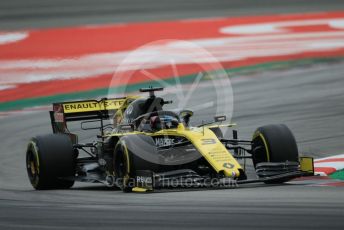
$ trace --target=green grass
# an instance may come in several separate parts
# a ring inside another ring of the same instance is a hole
[[[330,175],[331,178],[335,179],[344,180],[344,170],[339,170],[341,171],[337,171]]]

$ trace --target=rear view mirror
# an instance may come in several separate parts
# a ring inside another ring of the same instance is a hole
[[[180,110],[179,116],[183,118],[185,117],[189,117],[193,116],[193,112],[190,110],[182,110],[181,112]]]
[[[190,119],[191,116],[193,116],[193,111],[189,110],[182,110],[179,114],[179,115],[187,126],[188,126]]]
[[[226,116],[224,115],[220,116],[215,116],[214,118],[215,122],[222,122],[226,121]]]

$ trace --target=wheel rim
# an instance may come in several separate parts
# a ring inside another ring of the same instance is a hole
[[[27,157],[26,162],[28,176],[31,183],[34,187],[36,187],[38,183],[39,179],[39,160],[36,154],[32,151],[32,147],[30,147],[27,153]]]

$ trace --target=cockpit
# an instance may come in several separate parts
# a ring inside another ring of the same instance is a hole
[[[145,88],[140,90],[140,92],[149,92],[149,97],[144,99],[142,98],[137,99],[130,103],[126,109],[125,109],[121,123],[124,124],[132,124],[135,130],[142,131],[147,131],[154,132],[158,131],[162,129],[170,129],[177,128],[179,123],[183,122],[185,126],[188,125],[189,117],[193,116],[191,112],[185,116],[182,114],[178,114],[172,111],[163,111],[163,105],[172,103],[172,101],[165,101],[163,98],[155,96],[154,92],[163,90],[163,88]]]
[[[179,123],[181,123],[179,116],[175,113],[171,111],[156,111],[150,113],[144,114],[135,119],[133,123],[135,127],[136,127],[138,131],[154,132],[159,131],[163,129],[174,129],[178,127]]]

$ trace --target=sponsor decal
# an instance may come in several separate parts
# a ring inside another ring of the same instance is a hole
[[[229,169],[233,169],[234,168],[234,164],[227,162],[223,164],[223,167]]]
[[[152,182],[153,182],[151,177],[142,176],[138,176],[136,177],[136,181],[137,183],[148,184],[152,184]]]
[[[154,138],[155,144],[158,147],[162,147],[171,146],[177,144],[182,143],[188,140],[182,137],[160,136],[162,137],[158,137]]]
[[[62,113],[55,112],[54,115],[55,122],[60,122],[60,123],[64,122],[64,114]]]
[[[174,140],[175,141],[173,138],[169,138],[165,137],[163,138],[157,138],[155,139],[155,143],[157,147],[163,147],[173,145],[175,144]]]
[[[104,110],[115,110],[119,108],[124,103],[124,99],[109,99],[111,100],[100,101],[102,102],[92,101],[87,101],[79,102],[67,103],[63,104],[64,112],[67,113],[87,112],[97,111]]]
[[[202,145],[205,145],[216,144],[216,140],[214,139],[209,138],[207,139],[202,139],[201,142],[202,140]]]

